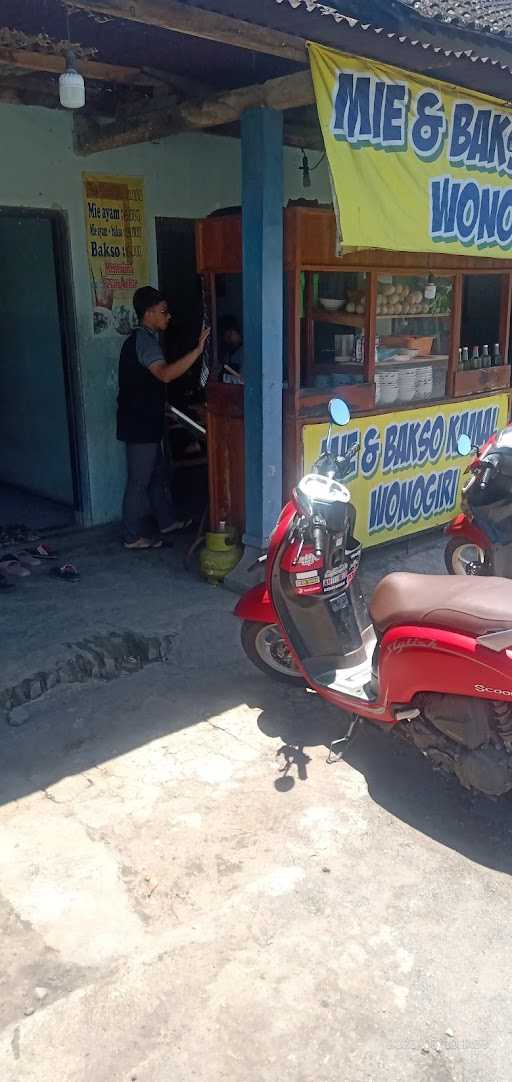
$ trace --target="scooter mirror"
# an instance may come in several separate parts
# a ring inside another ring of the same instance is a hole
[[[348,406],[342,399],[331,399],[328,406],[328,411],[331,422],[340,427],[346,425],[350,420],[350,411]]]
[[[470,439],[467,434],[461,434],[458,438],[457,443],[457,447],[458,453],[462,456],[466,456],[470,454],[472,450],[472,443]]]

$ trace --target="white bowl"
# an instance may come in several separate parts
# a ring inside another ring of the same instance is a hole
[[[331,312],[336,312],[341,310],[344,306],[346,302],[342,300],[323,298],[319,298],[319,303],[326,311]]]

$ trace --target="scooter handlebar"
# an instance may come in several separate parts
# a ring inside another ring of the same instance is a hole
[[[493,470],[488,466],[483,469],[479,483],[481,491],[482,490],[486,489],[492,476]]]
[[[482,491],[486,489],[490,481],[497,471],[499,465],[491,457],[487,457],[479,461],[479,470],[475,471],[480,490]]]

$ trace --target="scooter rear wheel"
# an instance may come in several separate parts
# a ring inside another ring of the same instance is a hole
[[[490,574],[490,569],[485,550],[481,548],[468,539],[461,537],[451,539],[445,549],[445,562],[448,573],[453,575],[486,576]]]
[[[246,655],[252,663],[267,675],[282,682],[289,684],[299,685],[304,682],[302,675],[296,667],[278,626],[274,624],[264,624],[252,621],[243,621],[241,631],[241,642]]]

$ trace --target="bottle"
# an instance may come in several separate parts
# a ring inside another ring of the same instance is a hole
[[[495,343],[493,349],[492,366],[497,367],[502,365],[502,359],[501,359],[499,343]]]
[[[491,367],[491,360],[489,352],[489,348],[488,345],[483,345],[482,350],[481,364],[482,368],[486,369]]]
[[[433,275],[429,275],[428,282],[424,290],[424,299],[430,302],[436,298],[437,289],[434,280]]]
[[[463,359],[463,352],[462,348],[459,348],[458,353],[458,368],[459,370],[463,370],[464,366]]]
[[[470,363],[469,352],[468,347],[463,347],[462,352],[462,366],[463,370],[467,370],[471,367]]]
[[[480,358],[478,346],[474,345],[471,360],[471,367],[474,371],[481,367],[481,363]]]

